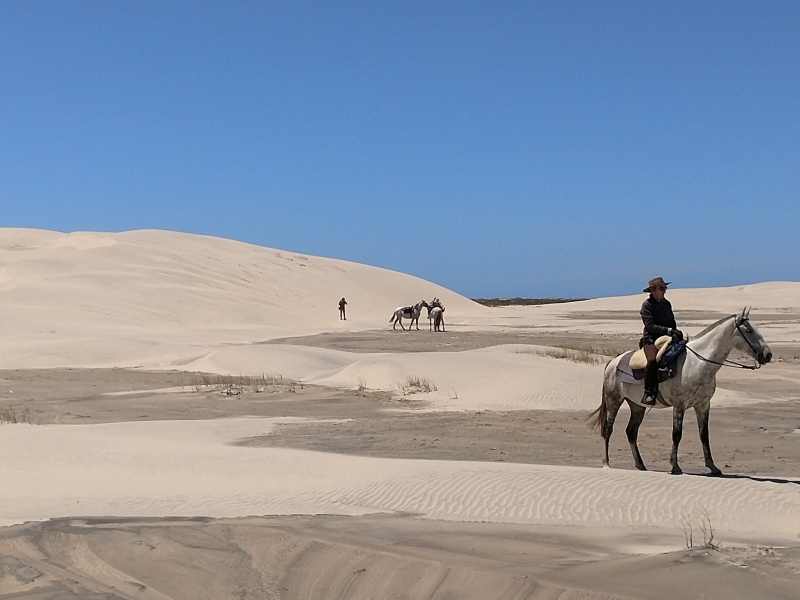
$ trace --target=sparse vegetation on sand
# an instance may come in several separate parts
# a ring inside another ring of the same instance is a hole
[[[705,548],[716,550],[720,549],[720,544],[715,541],[715,534],[709,513],[704,506],[699,512],[698,522],[694,522],[692,513],[686,514],[681,513],[681,523],[685,538],[685,545],[687,549],[699,546]],[[694,531],[695,527],[699,529],[702,534],[703,540],[702,545],[696,544],[694,540]]]
[[[0,409],[0,424],[30,423],[30,417],[28,411],[26,410],[22,413],[18,413],[14,407],[10,406],[5,408]]]
[[[551,347],[531,347],[517,349],[517,353],[524,354],[529,354],[567,360],[578,363],[583,363],[593,365],[598,365],[605,364],[608,360],[608,356],[602,353],[598,353],[592,350]]]
[[[298,386],[303,387],[297,381],[278,375],[262,374],[262,376],[238,376],[207,374],[198,374],[189,384],[197,390],[206,389],[215,389],[229,396],[239,395],[247,392],[288,391],[293,393]]]
[[[408,376],[404,381],[398,383],[398,388],[406,395],[417,393],[426,393],[436,391],[438,391],[437,386],[431,381],[423,377],[417,376]]]

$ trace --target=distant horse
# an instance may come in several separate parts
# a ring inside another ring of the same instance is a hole
[[[429,326],[431,331],[445,331],[444,324],[444,316],[443,318],[444,309],[439,306],[435,306],[430,305],[428,309]]]
[[[429,306],[427,302],[422,300],[412,307],[398,307],[390,318],[389,322],[393,324],[393,329],[396,329],[396,324],[401,324],[401,329],[406,330],[402,323],[402,318],[406,318],[411,320],[409,327],[410,330],[416,321],[416,329],[419,330],[418,320],[423,307],[428,308]]]
[[[444,326],[444,319],[443,315],[445,308],[438,298],[434,297],[428,308],[428,316],[430,328],[431,331],[445,331]]]
[[[716,374],[722,366],[736,366],[742,368],[754,369],[771,361],[772,352],[759,331],[749,320],[749,309],[745,308],[739,314],[726,317],[709,326],[687,344],[687,352],[677,359],[675,376],[660,384],[657,407],[673,406],[672,449],[670,459],[673,474],[682,474],[678,461],[678,447],[681,440],[684,414],[687,408],[695,409],[706,466],[714,476],[722,474],[713,462],[709,442],[709,422],[710,400],[716,390]],[[642,384],[627,383],[619,379],[618,367],[624,354],[611,360],[605,367],[601,406],[590,415],[592,427],[599,430],[605,442],[604,467],[609,467],[609,442],[617,413],[623,402],[627,400],[631,414],[626,430],[627,437],[637,470],[646,470],[637,445],[638,431],[647,410],[641,402],[643,394]],[[734,347],[758,362],[752,366],[739,364],[726,359]]]

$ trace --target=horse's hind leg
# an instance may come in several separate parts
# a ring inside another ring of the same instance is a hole
[[[604,422],[602,424],[602,436],[604,439],[604,450],[603,467],[607,468],[610,466],[609,459],[609,445],[611,436],[613,432],[614,423],[619,409],[621,405],[621,400],[608,402],[605,392],[603,400],[606,407],[606,413]]]
[[[695,409],[701,442],[703,450],[706,467],[710,469],[712,475],[718,476],[723,474],[715,465],[711,453],[709,439],[709,421],[710,403],[704,407],[695,406]]]
[[[638,448],[638,432],[646,412],[645,408],[628,400],[628,404],[631,412],[629,422],[626,428],[626,434],[632,453],[635,465],[638,470],[646,471],[647,469],[644,463]]]
[[[672,435],[673,445],[670,457],[670,461],[672,466],[671,474],[676,475],[684,473],[678,463],[678,449],[682,436],[682,429],[685,411],[685,408],[682,402],[676,402],[673,407],[673,430]]]

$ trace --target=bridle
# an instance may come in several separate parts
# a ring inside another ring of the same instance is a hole
[[[703,361],[725,367],[739,368],[743,369],[754,370],[761,368],[761,365],[756,358],[754,365],[744,365],[735,361],[726,358],[723,362],[714,361],[704,357],[698,353],[687,344],[686,348],[692,352],[696,356]],[[745,317],[740,320],[735,317],[735,325],[740,334],[754,354],[757,357],[759,353],[749,340],[741,328],[746,321],[749,322],[749,318]]]

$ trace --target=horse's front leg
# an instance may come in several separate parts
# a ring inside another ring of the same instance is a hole
[[[685,408],[682,401],[676,401],[673,407],[673,426],[672,437],[673,445],[670,457],[670,462],[672,466],[671,474],[675,475],[683,473],[678,463],[678,449],[682,436],[682,430]]]
[[[646,471],[647,469],[644,463],[638,448],[638,432],[646,412],[646,408],[629,400],[628,403],[631,413],[629,422],[626,428],[626,434],[631,450],[635,464],[635,467],[639,470]]]
[[[709,424],[710,402],[703,407],[695,406],[695,410],[706,467],[710,469],[712,475],[718,476],[723,474],[715,465],[711,453],[709,439]]]

